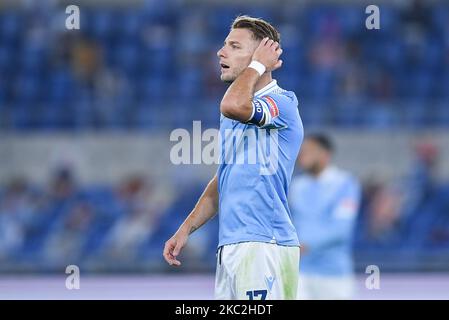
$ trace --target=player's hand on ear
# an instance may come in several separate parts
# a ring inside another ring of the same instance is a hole
[[[163,255],[168,264],[176,266],[180,266],[181,262],[177,259],[177,257],[180,253],[182,249],[185,245],[187,243],[188,235],[181,231],[179,231],[173,235],[168,241],[166,241],[164,248]]]
[[[266,68],[266,72],[274,71],[282,66],[282,62],[279,58],[282,53],[282,50],[279,43],[270,39],[266,36],[260,43],[258,47],[255,51],[253,55],[252,60],[256,60],[263,64]]]

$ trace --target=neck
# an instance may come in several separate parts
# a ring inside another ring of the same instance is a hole
[[[254,91],[256,92],[263,88],[267,85],[272,81],[272,76],[271,72],[266,72],[260,77],[255,86],[255,90]]]

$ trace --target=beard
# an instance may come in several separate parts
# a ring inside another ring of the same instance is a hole
[[[309,166],[305,167],[303,167],[303,170],[307,173],[314,176],[318,175],[323,169],[323,168],[317,161]]]
[[[245,69],[244,67],[243,69],[242,69],[238,71],[232,72],[234,73],[229,73],[225,75],[222,74],[220,77],[221,81],[228,84],[232,84],[237,78]]]
[[[228,84],[232,84],[233,83],[235,79],[225,79],[221,81],[225,83]]]
[[[229,84],[231,84],[235,81],[236,77],[227,77],[221,76],[220,78],[222,82]]]

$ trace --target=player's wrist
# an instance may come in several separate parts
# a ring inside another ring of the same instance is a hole
[[[180,235],[185,236],[189,236],[191,232],[192,226],[188,223],[183,223],[179,228],[177,232]]]
[[[260,62],[256,60],[252,60],[248,67],[253,69],[257,71],[261,77],[266,71],[266,69],[265,65]]]

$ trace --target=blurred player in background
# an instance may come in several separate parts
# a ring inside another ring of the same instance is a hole
[[[358,181],[349,173],[331,164],[333,150],[333,146],[327,135],[317,134],[306,136],[297,162],[303,173],[293,178],[289,198],[294,222],[298,232],[301,243],[301,259],[298,292],[298,299],[352,299],[354,290],[353,269],[351,246],[353,228],[358,211],[360,199],[360,187]]]
[[[175,234],[166,242],[163,255],[169,264],[177,266],[181,264],[177,257],[187,241],[189,235],[219,212],[219,243],[218,247],[215,292],[215,299],[296,299],[299,257],[299,244],[287,202],[287,194],[296,159],[303,139],[303,129],[297,106],[297,98],[293,92],[281,89],[273,79],[271,72],[281,67],[282,62],[279,58],[282,52],[279,32],[266,21],[240,15],[234,22],[223,46],[217,53],[221,67],[221,80],[230,84],[220,104],[221,117],[220,128],[222,157],[217,173],[210,182],[193,210]],[[227,153],[232,145],[225,141],[230,138],[235,140],[234,156],[245,158],[244,151],[253,152],[259,147],[275,141],[278,155],[274,163],[275,170],[269,174],[261,174],[263,165],[273,160],[267,150],[262,150],[258,155],[255,163],[234,163],[223,160],[223,152]],[[253,136],[256,140],[243,138]]]

